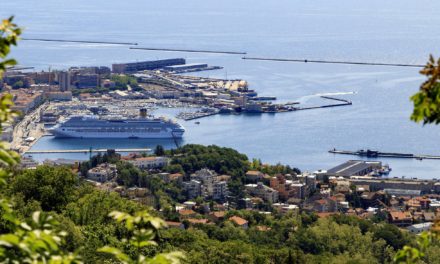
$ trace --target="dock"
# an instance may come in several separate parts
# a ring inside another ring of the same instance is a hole
[[[350,151],[340,150],[332,149],[334,150],[329,150],[329,153],[337,154],[350,155],[354,155],[363,157],[374,158],[382,157],[389,158],[397,158],[414,159],[421,160],[425,159],[436,160],[440,160],[440,156],[432,155],[422,155],[406,153],[401,153],[383,152],[372,150],[366,150]]]
[[[180,118],[186,121],[189,121],[202,118],[219,114],[219,111],[214,111],[216,112],[203,112],[185,113],[179,113],[181,114],[177,115],[177,118]]]
[[[61,150],[29,150],[24,153],[25,154],[48,154],[67,153],[106,153],[109,149],[73,149],[68,150],[68,149],[64,150],[60,149]],[[130,149],[114,149],[115,152],[149,152],[152,150],[149,148],[134,148]]]

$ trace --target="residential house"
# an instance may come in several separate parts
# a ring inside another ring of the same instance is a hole
[[[130,160],[128,160],[128,162],[141,169],[155,169],[165,167],[169,162],[169,158],[165,157],[140,157]]]
[[[89,170],[88,170],[87,174],[87,178],[91,180],[101,182],[105,182],[113,179],[117,174],[117,169],[115,164],[103,163],[96,167]]]
[[[313,211],[318,212],[336,212],[338,209],[338,204],[336,199],[334,198],[323,198],[313,202]]]
[[[233,216],[229,218],[229,220],[238,226],[243,228],[244,229],[248,229],[249,225],[248,227],[248,221],[238,216]]]
[[[223,201],[226,200],[227,196],[229,195],[228,186],[226,181],[222,181],[214,183],[213,188],[212,198],[215,200]]]
[[[202,192],[201,187],[202,185],[200,181],[192,180],[191,181],[182,183],[182,188],[184,192],[186,195],[187,199],[193,199],[197,197],[201,196]]]
[[[255,183],[263,180],[264,176],[264,174],[262,172],[254,170],[253,170],[246,172],[245,176],[247,181]]]
[[[410,212],[406,211],[393,211],[389,212],[389,222],[400,227],[403,227],[408,226],[412,224],[412,215]]]
[[[207,224],[209,223],[209,220],[204,218],[203,219],[189,218],[185,220],[188,221],[190,225],[194,225]]]
[[[415,224],[407,227],[407,230],[412,233],[415,234],[419,234],[423,232],[428,231],[431,229],[433,223],[431,222],[427,222],[425,223]]]
[[[279,192],[269,187],[264,185],[261,181],[256,184],[249,184],[245,185],[245,188],[251,195],[256,196],[270,203],[276,203],[279,198]]]
[[[216,212],[211,212],[209,215],[209,217],[212,221],[217,223],[223,221],[226,214],[226,212],[224,211],[214,211]]]
[[[197,214],[196,212],[190,209],[182,209],[178,211],[178,213],[181,219],[186,219],[195,217]]]
[[[183,223],[179,222],[170,221],[166,221],[167,227],[170,228],[174,228],[183,229],[181,230],[185,229],[185,227]]]

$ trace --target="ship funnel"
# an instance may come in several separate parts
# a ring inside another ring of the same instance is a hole
[[[140,117],[145,118],[147,117],[147,109],[145,108],[141,108],[139,112],[140,113]]]

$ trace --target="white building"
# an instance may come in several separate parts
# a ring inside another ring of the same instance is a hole
[[[87,177],[91,180],[100,182],[104,182],[108,181],[112,179],[117,175],[117,171],[116,166],[115,164],[103,163],[92,169],[88,170]]]
[[[261,182],[256,183],[258,184],[249,184],[245,185],[246,190],[252,195],[256,196],[270,203],[276,203],[279,198],[279,192],[265,185]]]
[[[427,222],[425,223],[415,224],[407,227],[407,230],[411,232],[412,233],[417,234],[421,233],[425,231],[429,231],[430,230],[433,223],[431,222]]]
[[[38,162],[33,159],[29,157],[22,157],[20,161],[20,168],[25,169],[36,169],[36,168],[39,164]]]
[[[226,181],[222,181],[220,182],[216,182],[213,186],[213,192],[212,196],[214,200],[225,200],[227,197],[229,193],[227,183]]]
[[[152,169],[165,167],[169,162],[169,158],[165,157],[140,157],[142,158],[137,158],[130,160],[128,160],[128,162],[141,169]]]
[[[201,196],[201,182],[195,180],[191,180],[191,181],[181,183],[184,191],[185,192],[188,199],[193,199],[197,197]]]
[[[207,196],[213,196],[214,188],[214,184],[216,183],[216,179],[217,175],[215,172],[205,168],[196,172],[190,176],[192,180],[196,180],[202,183],[201,192],[202,192],[202,196],[206,197]]]

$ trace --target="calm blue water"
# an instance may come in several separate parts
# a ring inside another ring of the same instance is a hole
[[[15,0],[2,3],[0,13],[2,17],[15,14],[18,23],[26,28],[25,37],[139,42],[140,46],[153,47],[247,51],[249,56],[262,56],[338,60],[407,63],[423,64],[430,53],[440,55],[440,18],[437,11],[440,6],[439,1],[321,0],[309,1],[291,0],[265,1],[256,0],[222,1],[192,0],[151,1],[147,0],[114,1],[108,0],[78,0],[69,4],[55,0],[36,1],[28,0]],[[280,162],[292,165],[304,170],[327,169],[353,157],[327,154],[331,148],[354,150],[361,148],[372,148],[388,151],[428,154],[440,154],[438,139],[440,127],[432,126],[423,127],[408,121],[412,106],[409,99],[423,80],[416,69],[408,68],[305,64],[248,61],[241,60],[239,56],[164,52],[136,51],[122,46],[57,43],[23,41],[13,54],[22,65],[34,66],[38,69],[59,68],[81,65],[107,65],[118,62],[175,57],[184,57],[190,62],[204,62],[214,65],[224,66],[226,70],[207,72],[202,76],[238,78],[246,79],[262,95],[275,95],[282,101],[299,100],[306,104],[322,103],[314,95],[319,93],[342,92],[356,92],[356,94],[343,96],[353,101],[353,106],[273,115],[249,116],[216,116],[202,119],[199,126],[190,121],[183,124],[187,129],[183,143],[215,144],[235,148],[251,157],[260,157],[263,161],[273,163]],[[102,140],[61,140],[48,137],[40,140],[33,148],[38,149],[105,147],[153,147],[157,142],[137,140],[114,141]],[[428,178],[440,178],[440,161],[385,160],[393,169],[393,176]],[[87,158],[87,155],[63,155],[68,158]],[[39,159],[61,157],[57,155],[38,156]],[[172,142],[158,142],[170,147]]]

